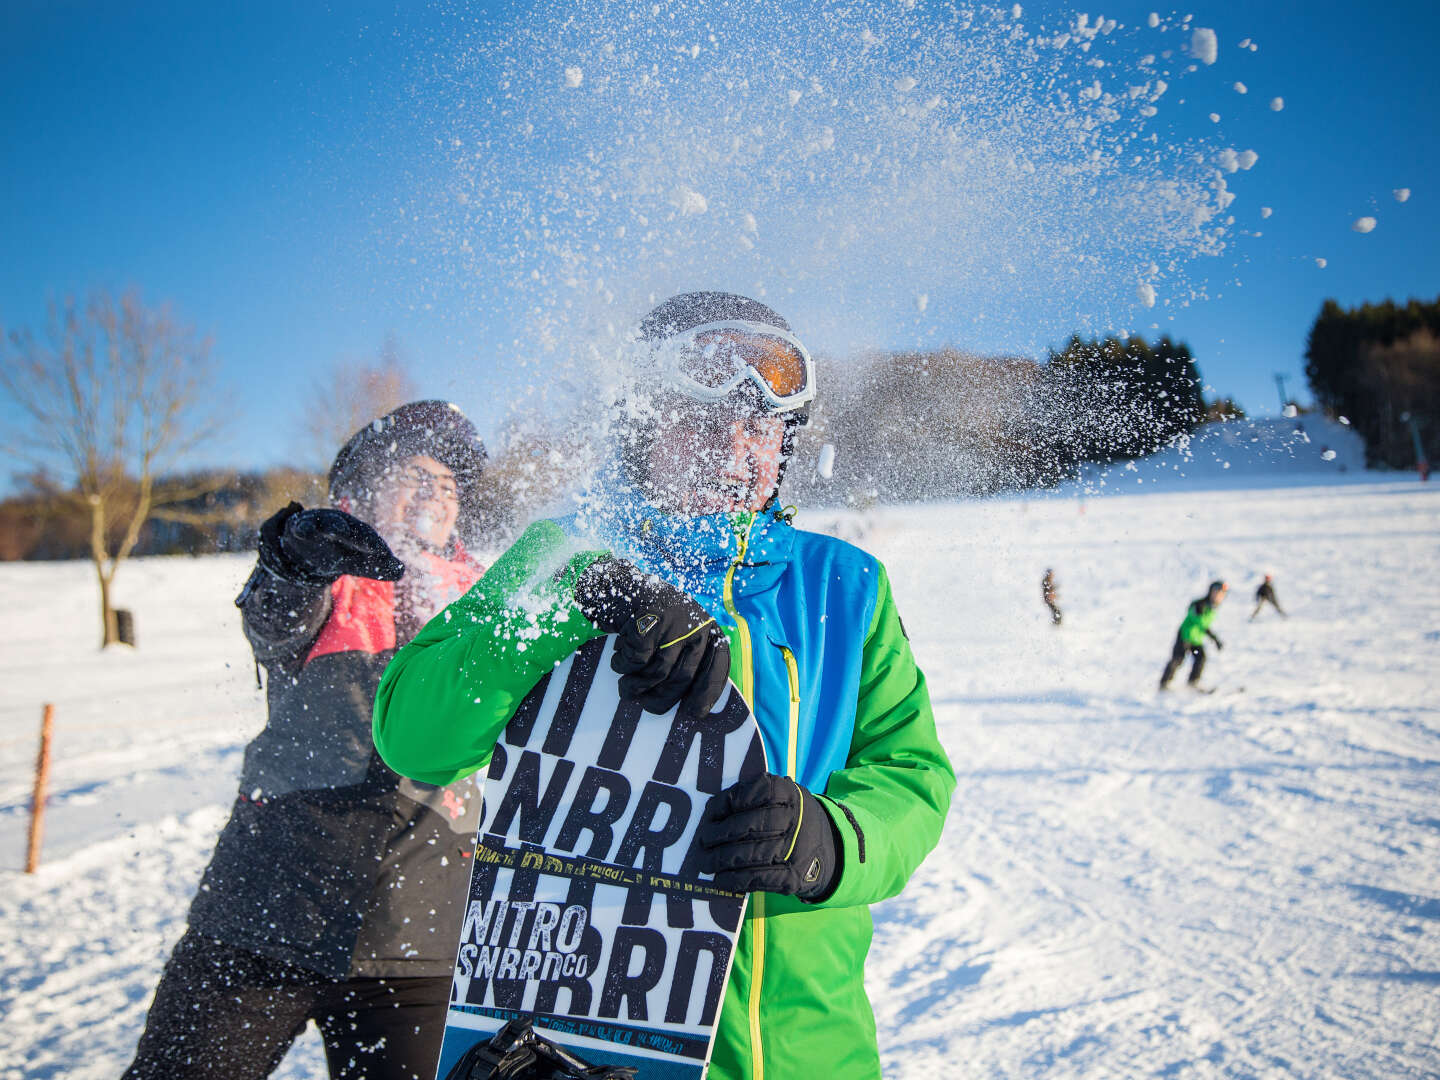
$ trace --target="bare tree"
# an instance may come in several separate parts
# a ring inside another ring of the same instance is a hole
[[[176,321],[167,308],[149,309],[133,291],[119,298],[98,290],[84,305],[72,297],[51,306],[47,342],[38,341],[27,328],[13,332],[3,340],[8,355],[0,366],[0,385],[28,420],[10,435],[11,449],[40,467],[54,469],[62,482],[51,491],[53,498],[79,500],[89,516],[89,550],[99,585],[103,646],[120,639],[110,594],[117,569],[134,548],[146,520],[170,505],[198,494],[190,485],[166,485],[159,477],[215,431],[207,391],[213,379],[209,340],[198,339],[192,329]]]
[[[387,335],[377,356],[370,358],[348,358],[337,361],[314,383],[300,426],[305,436],[304,456],[319,468],[327,468],[334,456],[347,440],[364,425],[415,399],[416,391],[398,342],[393,335]]]

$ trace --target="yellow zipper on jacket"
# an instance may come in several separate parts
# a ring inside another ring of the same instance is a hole
[[[760,1027],[760,997],[764,971],[765,925],[764,893],[756,893],[749,899],[754,908],[751,921],[752,935],[752,965],[747,1013],[749,1027],[753,1080],[764,1080],[763,1057]],[[747,621],[739,613],[734,598],[734,574],[746,555],[750,532],[756,519],[752,517],[738,536],[738,553],[726,571],[723,588],[723,600],[727,613],[735,620],[740,656],[740,691],[753,713],[755,705],[752,643]]]
[[[754,681],[752,647],[748,623],[738,612],[734,599],[733,584],[735,572],[746,556],[750,532],[756,519],[752,517],[738,537],[738,552],[727,569],[723,586],[723,601],[728,614],[735,620],[741,657],[740,670],[740,688],[743,698],[754,712]]]
[[[754,1080],[763,1080],[764,1074],[760,1016],[760,1006],[764,969],[765,927],[765,893],[756,893],[751,898],[755,908],[755,916],[752,922],[753,956],[748,1007],[751,1043],[752,1073]],[[789,692],[786,773],[793,781],[797,775],[797,758],[800,694],[798,666],[792,651],[784,646],[779,646],[785,662]]]
[[[797,759],[800,700],[800,693],[798,665],[793,653],[788,647],[779,646],[786,665],[790,692],[788,726],[787,769],[786,775],[793,779],[798,779],[798,763]]]

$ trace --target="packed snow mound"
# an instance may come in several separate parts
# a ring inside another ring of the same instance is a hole
[[[1140,485],[1173,487],[1251,480],[1334,479],[1343,474],[1357,474],[1365,471],[1364,440],[1349,426],[1314,413],[1290,418],[1260,418],[1205,425],[1169,448],[1141,460],[1112,465],[1084,467],[1080,478],[1082,486],[1097,493],[1105,489],[1130,490]]]

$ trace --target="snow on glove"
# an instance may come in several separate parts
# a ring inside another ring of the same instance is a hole
[[[843,849],[830,817],[816,797],[792,779],[766,773],[741,781],[709,799],[696,832],[701,870],[715,874],[715,885],[738,893],[759,891],[789,894],[811,902],[826,898],[838,882]]]
[[[344,574],[386,581],[398,580],[404,573],[404,564],[394,556],[385,542],[371,526],[351,515],[335,509],[306,509],[293,501],[261,524],[259,558],[261,565],[282,579],[304,585],[328,585]]]
[[[728,643],[711,615],[684,592],[624,560],[606,557],[590,565],[576,582],[574,597],[583,614],[600,630],[617,636],[611,667],[622,676],[618,685],[623,696],[638,701],[645,710],[661,715],[683,702],[685,712],[693,714],[709,713],[726,688],[730,664]]]

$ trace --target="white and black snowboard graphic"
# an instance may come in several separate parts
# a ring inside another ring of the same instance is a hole
[[[538,1033],[595,1063],[635,1066],[642,1080],[698,1080],[705,1071],[746,899],[718,889],[697,871],[693,837],[706,801],[716,792],[767,768],[758,726],[733,684],[711,713],[699,718],[651,714],[621,697],[610,663],[613,638],[591,640],[529,693],[495,747],[484,789],[484,800],[438,1075],[445,1080],[462,1054],[518,1016],[532,1016]]]

